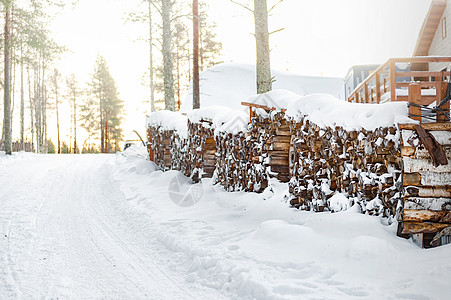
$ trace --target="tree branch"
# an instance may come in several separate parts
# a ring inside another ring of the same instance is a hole
[[[282,31],[286,29],[286,27],[285,27],[283,28],[282,28],[275,30],[271,32],[269,32],[269,35]]]
[[[148,0],[149,1],[150,1],[153,7],[158,11],[161,16],[162,14],[161,9],[156,5],[154,1]]]
[[[284,1],[282,0],[280,0],[272,6],[268,11],[268,14],[279,4]]]
[[[254,11],[245,5],[244,5],[233,0],[230,0],[231,2],[244,8],[253,13],[254,13]]]

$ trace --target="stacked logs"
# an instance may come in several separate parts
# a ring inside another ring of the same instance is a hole
[[[174,130],[171,134],[169,141],[170,152],[171,162],[171,168],[169,169],[181,171],[184,175],[189,177],[191,175],[190,170],[191,172],[191,165],[187,159],[188,155],[187,151],[188,147],[188,139],[180,134],[180,133]]]
[[[402,189],[402,164],[398,146],[399,132],[396,127],[380,128],[373,131],[362,129],[358,131],[347,131],[341,127],[329,128],[331,127],[322,128],[304,118],[298,122],[290,121],[290,127],[293,137],[290,157],[292,166],[291,173],[292,177],[289,183],[289,189],[292,196],[291,204],[297,208],[316,211],[337,210],[337,208],[331,206],[330,200],[336,191],[346,194],[351,199],[349,205],[359,204],[363,213],[388,216],[392,216],[396,214],[401,197]]]
[[[147,127],[148,142],[148,146],[153,153],[153,161],[163,170],[168,170],[172,168],[171,157],[171,147],[170,142],[173,135],[174,130],[164,130],[161,126],[157,125],[153,125]]]
[[[289,159],[289,154],[291,135],[290,130],[283,111],[269,110],[265,110],[261,108],[250,108],[254,110],[253,117],[251,122],[250,131],[251,140],[255,142],[251,147],[253,156],[255,161],[262,164],[264,168],[267,168],[270,177],[274,177],[283,182],[287,182],[290,180]]]
[[[199,182],[201,178],[212,178],[215,168],[215,162],[216,144],[214,138],[214,129],[212,125],[212,121],[208,119],[202,119],[197,122],[188,121],[188,139],[186,153],[186,157],[184,163],[185,174],[191,178],[195,182]]]
[[[215,137],[217,150],[216,155],[216,182],[221,184],[227,191],[239,191],[262,192],[268,185],[268,175],[265,168],[262,164],[258,155],[253,155],[258,152],[258,147],[255,138],[250,135],[246,132],[241,131],[234,134],[223,131],[218,131]]]
[[[401,151],[404,167],[403,182],[405,193],[403,201],[403,210],[398,235],[408,237],[412,236],[417,243],[423,247],[437,246],[451,242],[451,123],[426,123],[421,125],[422,129],[412,124],[400,124],[402,142]],[[435,158],[442,152],[443,161],[438,163]],[[422,139],[422,135],[430,135],[430,138]],[[429,147],[429,143],[433,143],[432,147]],[[429,152],[428,147],[433,151]]]

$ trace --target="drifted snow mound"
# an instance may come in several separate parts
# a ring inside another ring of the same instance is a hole
[[[256,78],[255,65],[232,63],[223,63],[207,69],[200,74],[200,106],[205,107],[215,105],[219,105],[226,106],[233,109],[242,110],[241,102],[256,94]],[[306,95],[314,93],[323,93],[330,94],[340,99],[344,99],[344,83],[342,78],[325,77],[305,76],[274,70],[272,70],[272,76],[274,76],[273,89],[285,89],[300,95]],[[192,109],[192,85],[190,85],[183,102],[180,111],[186,113]]]

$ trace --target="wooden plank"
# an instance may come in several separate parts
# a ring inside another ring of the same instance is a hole
[[[441,77],[450,76],[450,72],[443,72],[437,71],[439,72],[425,71],[412,71],[408,72],[396,72],[396,77]]]
[[[438,96],[436,102],[437,106],[446,96],[448,84],[447,82],[439,82],[438,81],[436,90]],[[450,102],[448,101],[443,105],[442,104],[441,109],[445,112],[447,112],[447,116],[450,117],[450,110],[449,112],[450,106]],[[440,115],[438,111],[437,114],[437,119],[436,117],[437,122],[444,122],[448,121],[445,115]]]
[[[432,223],[412,222],[403,222],[402,226],[403,226],[402,234],[406,234],[425,233],[436,233],[445,228],[450,226],[449,224],[441,223]]]
[[[425,105],[429,105],[435,101],[436,101],[436,96],[432,95],[423,95],[422,97],[421,95],[420,103],[418,104]],[[403,101],[410,102],[409,97],[409,96],[398,95],[396,99],[396,101]],[[409,94],[410,96],[410,91]]]
[[[404,209],[403,212],[403,219],[402,217],[403,222],[430,222],[447,223],[451,222],[451,212],[449,211],[442,211],[420,210],[408,210]]]
[[[399,62],[413,62],[418,63],[437,62],[451,62],[451,57],[439,56],[414,56],[416,57],[400,58],[393,58],[394,61]]]
[[[409,210],[425,210],[440,211],[444,210],[449,211],[451,210],[451,199],[444,197],[431,198],[413,197],[405,197],[403,201],[404,201],[404,209]]]
[[[381,88],[380,77],[380,73],[376,71],[375,73],[376,87],[376,102],[379,103],[380,103],[381,97]]]
[[[245,102],[241,102],[241,105],[250,107],[261,108],[267,110],[276,110],[276,108],[272,107],[271,108],[267,106],[263,105],[256,104],[252,103]]]
[[[390,84],[390,94],[391,96],[390,101],[396,101],[396,72],[395,61],[392,59],[390,59],[389,62],[389,72]]]
[[[427,82],[421,81],[419,82],[415,82],[417,83],[423,88],[436,87],[436,82]],[[409,85],[413,82],[397,82],[396,85],[396,87],[409,87]]]
[[[405,187],[405,196],[408,197],[426,197],[437,198],[442,197],[447,198],[451,198],[451,185],[445,185],[443,186],[409,186]]]
[[[406,186],[435,186],[451,185],[451,173],[446,173],[424,172],[419,173],[403,173],[403,185]]]
[[[401,156],[404,156],[417,159],[430,159],[430,156],[427,150],[423,148],[420,148],[408,146],[401,146]],[[447,158],[448,158],[449,161],[451,158],[451,145],[447,145],[443,147]]]
[[[448,162],[446,165],[443,165],[435,166],[431,158],[426,159],[422,158],[417,158],[403,157],[402,160],[403,160],[404,168],[404,172],[409,173],[420,173],[424,172],[445,173],[451,173],[451,163]]]
[[[434,131],[451,131],[451,123],[449,122],[445,123],[423,123],[422,126],[425,130]],[[415,130],[415,125],[417,124],[399,124],[399,129],[404,130]]]
[[[409,87],[408,98],[408,102],[412,104],[420,105],[421,103],[421,89],[420,85],[416,83],[412,83]],[[409,108],[409,117],[414,120],[421,121],[421,107],[411,106]],[[399,100],[400,96],[397,100]],[[392,100],[393,101],[394,97]]]
[[[420,140],[425,147],[428,151],[431,156],[434,166],[438,166],[443,165],[443,166],[448,165],[448,159],[446,158],[446,154],[443,149],[442,147],[437,141],[433,135],[429,133],[420,125],[416,125],[415,128],[420,139]]]

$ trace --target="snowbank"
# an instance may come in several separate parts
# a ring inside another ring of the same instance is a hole
[[[256,78],[254,65],[233,63],[223,63],[207,69],[200,74],[200,101],[201,107],[220,105],[239,110],[243,109],[240,103],[256,93]],[[272,74],[276,80],[273,83],[273,89],[285,89],[300,95],[305,95],[313,93],[325,93],[333,95],[344,100],[344,82],[342,78],[303,76],[281,71],[272,70]],[[185,96],[182,104],[181,111],[185,113],[191,110],[192,106],[192,86],[190,86]]]
[[[412,123],[416,122],[408,117],[408,111],[407,102],[394,102],[382,104],[358,104],[340,100],[330,95],[324,94],[314,94],[301,97],[290,105],[286,112],[286,117],[299,122],[304,117],[308,120],[323,128],[328,127],[334,128],[336,126],[342,127],[346,130],[358,130],[363,129],[370,130],[374,130],[381,127],[389,127],[401,123]]]
[[[159,171],[145,175],[133,170],[125,158],[118,156],[114,168],[114,175],[134,213],[128,215],[130,222],[127,227],[137,231],[157,234],[159,242],[173,253],[166,259],[169,267],[183,276],[187,282],[206,286],[232,298],[254,299],[444,299],[448,297],[451,278],[451,245],[425,250],[420,249],[411,241],[396,237],[397,223],[385,227],[379,218],[360,214],[355,207],[343,212],[333,213],[314,213],[290,209],[284,197],[288,187],[284,184],[274,184],[262,194],[238,192],[230,193],[214,186],[207,180],[194,186],[202,190],[202,196],[195,205],[188,207],[179,206],[169,199],[170,183],[181,174],[173,171],[163,173]],[[346,203],[345,199],[338,196],[333,199],[338,212]],[[139,222],[141,214],[149,214],[151,223]]]

